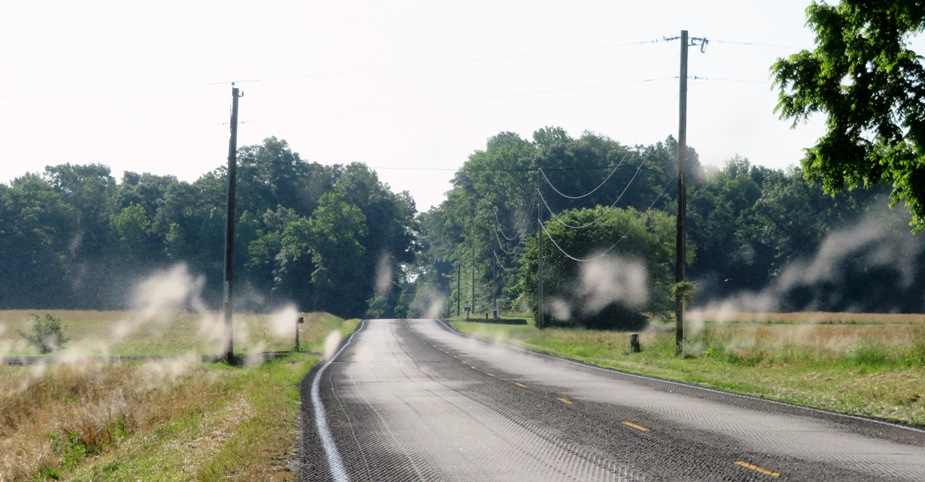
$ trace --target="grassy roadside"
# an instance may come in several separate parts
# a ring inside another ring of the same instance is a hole
[[[86,363],[23,367],[0,367],[0,480],[293,480],[294,474],[291,464],[299,417],[298,383],[317,361],[327,338],[335,330],[345,335],[354,329],[360,320],[344,320],[325,314],[308,314],[301,331],[303,352],[253,366],[234,367],[200,362],[194,358],[141,363],[90,364]]]
[[[515,326],[453,321],[452,325],[461,332],[490,341],[508,343],[528,349],[610,368],[780,401],[918,426],[925,425],[925,325],[904,320],[884,323],[868,319],[844,324],[829,320],[816,323],[789,321],[751,321],[714,323],[706,319],[697,334],[689,336],[685,356],[675,355],[674,334],[668,326],[656,327],[640,334],[643,352],[631,353],[628,333],[599,331],[574,328],[550,328],[539,332],[533,325]]]
[[[50,315],[62,321],[64,332],[70,339],[62,354],[95,355],[157,355],[210,354],[221,353],[221,342],[224,326],[222,314],[218,312],[172,312],[152,314],[127,311],[21,310],[0,310],[0,356],[39,355],[38,351],[19,335],[19,331],[29,331],[31,324],[30,315]],[[274,314],[238,313],[234,314],[233,333],[236,352],[288,351],[294,347],[295,311],[286,311]],[[282,337],[277,331],[283,331]]]

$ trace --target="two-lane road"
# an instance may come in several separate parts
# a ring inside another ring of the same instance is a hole
[[[604,370],[465,338],[435,320],[367,320],[332,361],[318,367],[303,383],[303,413],[302,480],[579,480],[925,480],[925,432]]]

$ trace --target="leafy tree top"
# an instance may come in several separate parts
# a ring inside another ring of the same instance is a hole
[[[917,231],[925,227],[925,69],[921,57],[909,48],[909,39],[925,30],[925,2],[905,0],[843,0],[836,5],[815,1],[807,8],[807,25],[816,32],[816,48],[812,51],[805,50],[776,62],[772,68],[775,84],[779,92],[778,113],[796,124],[817,113],[826,114],[826,133],[807,151],[802,163],[806,179],[820,181],[828,193],[884,182],[892,185],[892,205],[905,201],[914,214],[912,224]]]

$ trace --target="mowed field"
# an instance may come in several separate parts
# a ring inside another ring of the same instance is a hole
[[[322,313],[304,314],[305,323],[299,326],[303,352],[264,362],[257,353],[293,349],[296,313],[286,313],[281,323],[291,328],[291,335],[283,336],[272,315],[235,315],[236,354],[246,355],[241,366],[201,362],[200,354],[220,353],[209,330],[218,314],[173,313],[154,320],[143,313],[127,312],[39,311],[40,317],[48,313],[61,319],[71,340],[65,347],[64,362],[18,366],[0,365],[0,480],[292,480],[296,473],[293,450],[298,427],[298,383],[324,353],[355,328],[359,320],[345,320]],[[35,355],[36,351],[22,342],[17,330],[28,329],[29,312],[0,312],[0,346],[12,350],[7,356]],[[85,355],[175,355],[164,359],[111,363],[83,356]]]
[[[153,313],[126,311],[11,310],[0,312],[0,356],[37,355],[39,351],[27,343],[18,331],[29,331],[32,321],[31,314],[43,317],[48,314],[61,320],[64,327],[64,334],[71,338],[62,351],[68,355],[153,355],[222,354],[223,316],[221,312],[173,312]],[[233,316],[233,340],[236,352],[242,353],[290,350],[294,348],[297,313],[292,309],[273,314],[238,313]]]
[[[539,331],[532,324],[523,326],[499,325],[453,321],[453,326],[463,332],[489,341],[505,343],[606,367],[817,408],[925,427],[925,315],[834,313],[750,313],[693,311],[686,314],[686,342],[683,356],[676,355],[674,321],[653,321],[648,329],[639,333],[643,351],[635,353],[630,350],[630,333],[587,330],[578,328],[551,328]]]

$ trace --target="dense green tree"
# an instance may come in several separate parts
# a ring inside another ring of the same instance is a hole
[[[10,187],[1,190],[0,211],[3,215],[0,230],[0,246],[3,250],[0,259],[0,269],[4,274],[0,279],[0,306],[7,308],[41,308],[64,307],[75,301],[71,296],[70,286],[71,268],[68,262],[70,247],[76,236],[77,218],[73,207],[65,202],[62,193],[56,190],[37,174],[27,174],[12,181]]]
[[[645,322],[643,311],[663,311],[671,306],[670,288],[673,283],[673,273],[667,261],[674,253],[674,217],[656,209],[640,213],[633,208],[623,209],[600,206],[588,209],[568,210],[560,213],[545,223],[544,277],[545,309],[549,324],[578,325],[600,328],[639,329]],[[537,250],[535,238],[531,238],[523,255],[519,291],[535,313],[538,308],[536,296]],[[572,226],[586,226],[578,230]]]
[[[884,182],[892,186],[891,195],[894,203],[906,202],[914,216],[912,223],[917,231],[925,226],[925,102],[925,67],[920,56],[909,48],[910,39],[925,30],[925,5],[918,1],[888,0],[874,2],[863,0],[841,0],[837,5],[815,0],[807,9],[807,24],[816,34],[816,48],[812,51],[805,50],[776,62],[772,68],[780,95],[777,109],[781,116],[799,122],[817,113],[826,115],[826,133],[808,150],[802,162],[804,175],[809,179],[819,180],[828,193]]]
[[[315,267],[311,275],[315,307],[344,316],[361,316],[366,310],[366,302],[371,294],[366,289],[371,272],[365,269],[362,262],[366,249],[359,241],[367,235],[366,218],[358,207],[347,202],[338,193],[328,193],[321,197],[319,206],[310,219],[290,224],[283,233],[283,245],[296,257],[309,254]]]

